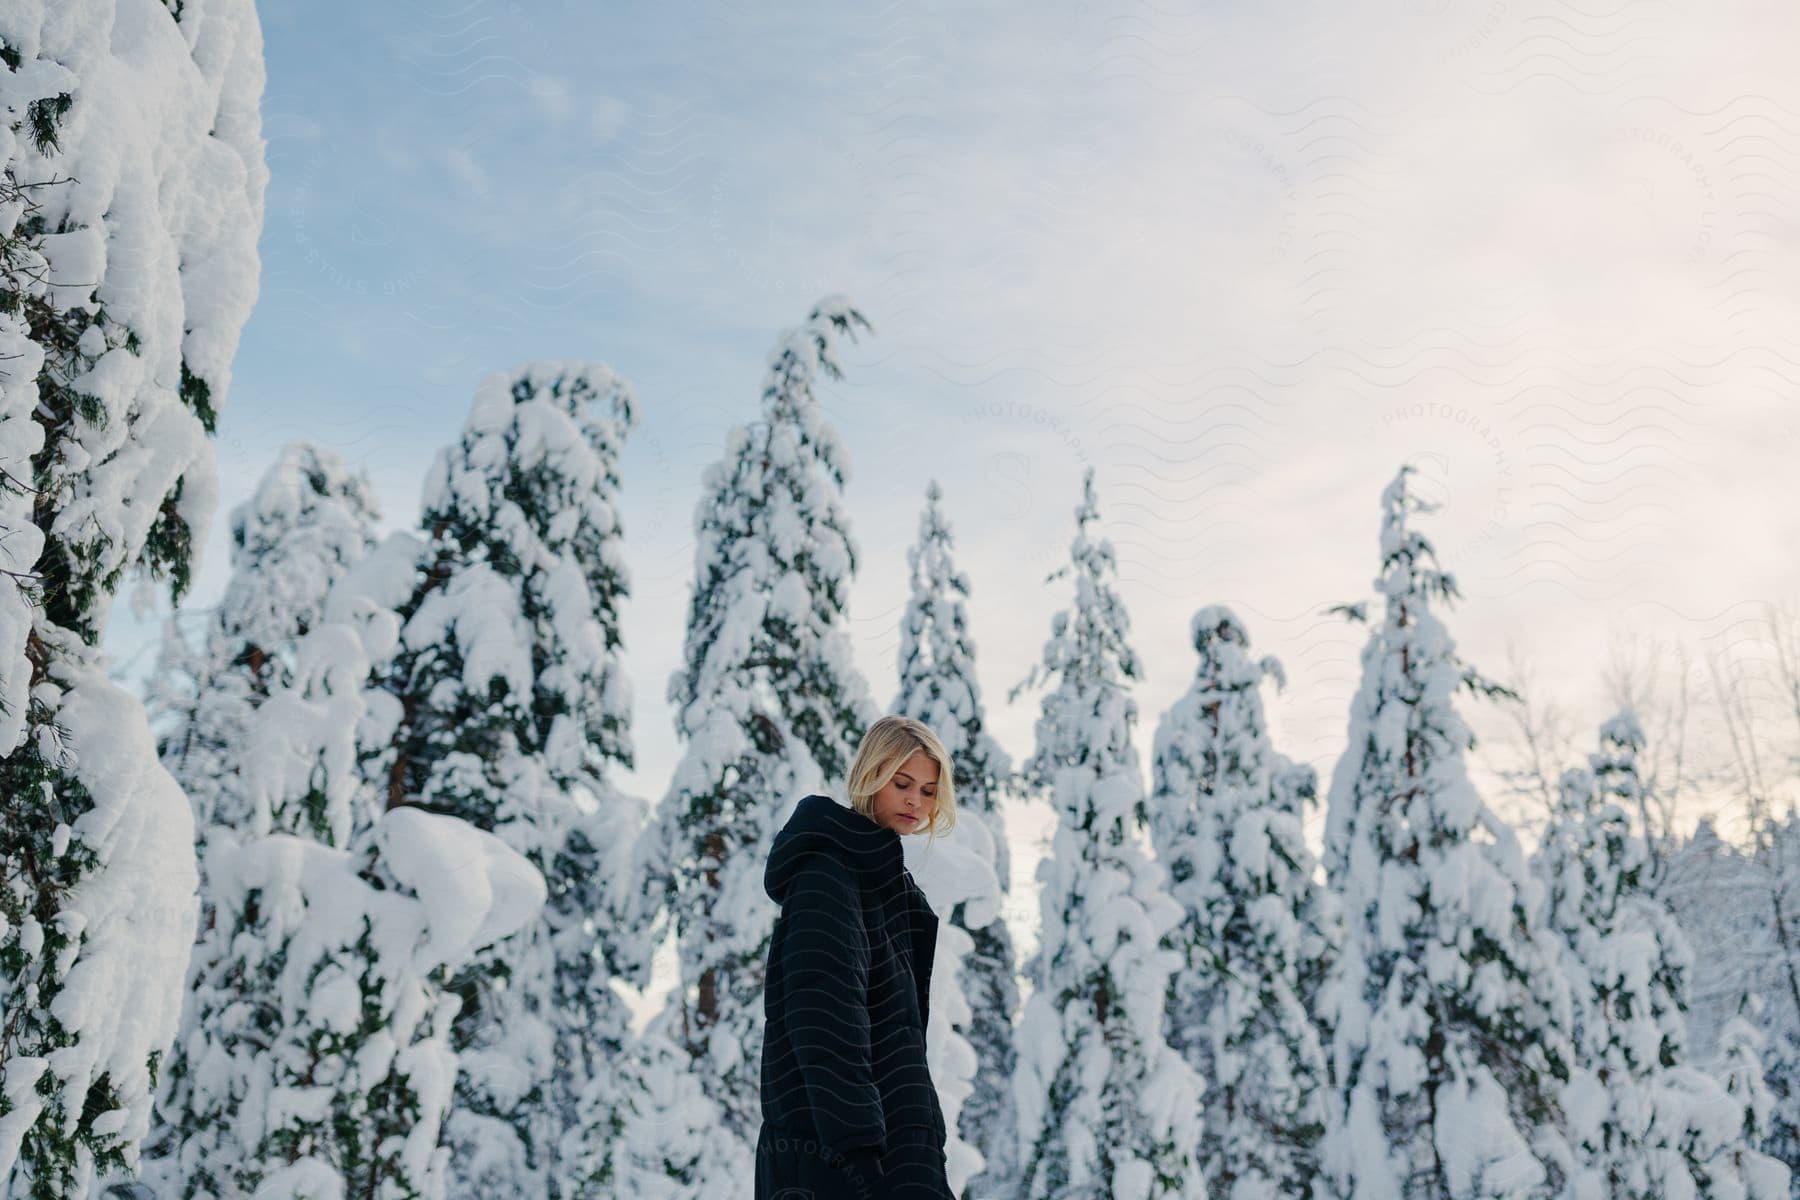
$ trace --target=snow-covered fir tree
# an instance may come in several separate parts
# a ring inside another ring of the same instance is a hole
[[[1800,815],[1790,809],[1782,819],[1769,821],[1756,835],[1746,864],[1756,902],[1719,917],[1750,929],[1744,958],[1728,967],[1728,975],[1747,970],[1756,981],[1753,992],[1758,1001],[1754,1015],[1744,1018],[1756,1025],[1765,1081],[1772,1097],[1761,1147],[1790,1167],[1795,1196],[1800,1197]],[[1713,895],[1711,904],[1730,903],[1723,897]]]
[[[1441,1200],[1548,1196],[1562,1186],[1568,1157],[1557,1100],[1571,1057],[1569,987],[1554,967],[1554,946],[1534,924],[1535,888],[1514,832],[1489,809],[1467,776],[1464,754],[1475,742],[1454,701],[1457,691],[1511,695],[1461,662],[1431,602],[1456,598],[1455,584],[1408,518],[1432,507],[1407,490],[1412,467],[1404,465],[1382,494],[1381,569],[1374,583],[1386,606],[1362,653],[1362,682],[1353,700],[1348,741],[1328,793],[1327,858],[1345,922],[1344,940],[1330,984],[1334,1096],[1321,1152],[1328,1194],[1345,1198],[1400,1197]]]
[[[1784,995],[1788,986],[1786,972],[1780,970],[1780,955],[1771,952],[1779,940],[1771,937],[1769,881],[1755,858],[1722,838],[1710,819],[1701,818],[1693,832],[1672,849],[1656,887],[1656,897],[1673,913],[1695,956],[1688,997],[1688,1045],[1701,1060],[1716,1056],[1725,1026],[1736,1017],[1744,994]]]
[[[1742,848],[1726,843],[1707,820],[1671,855],[1658,889],[1687,934],[1696,954],[1695,988],[1690,1007],[1690,1037],[1697,1057],[1723,1055],[1725,1030],[1736,1020],[1753,1024],[1771,1107],[1761,1125],[1761,1149],[1789,1167],[1795,1196],[1800,1196],[1800,815],[1790,810],[1783,818],[1767,820],[1750,832],[1750,844]],[[1754,1013],[1743,1012],[1745,997],[1752,997]]]
[[[1182,955],[1165,1016],[1169,1039],[1204,1081],[1204,1120],[1197,1156],[1208,1195],[1225,1200],[1264,1200],[1312,1195],[1329,1088],[1325,1050],[1312,1015],[1336,934],[1330,903],[1314,877],[1315,859],[1304,838],[1302,803],[1317,796],[1314,770],[1281,756],[1270,744],[1260,688],[1266,678],[1285,684],[1278,661],[1252,658],[1246,628],[1229,608],[1214,605],[1196,611],[1188,631],[1199,660],[1191,686],[1163,717],[1156,732],[1149,820],[1152,845],[1186,917],[1171,937]]]
[[[1648,891],[1652,866],[1648,845],[1630,823],[1643,795],[1636,764],[1645,740],[1635,716],[1627,709],[1602,724],[1599,750],[1560,780],[1558,806],[1532,865],[1544,883],[1542,925],[1562,940],[1561,969],[1572,986],[1575,1069],[1563,1099],[1575,1161],[1569,1190],[1573,1196],[1647,1200],[1651,1197],[1753,1195],[1772,1164],[1751,1143],[1730,1147],[1750,1113],[1722,1124],[1710,1115],[1729,1103],[1721,1084],[1687,1064],[1686,992],[1693,965],[1689,944],[1669,910]]]
[[[266,171],[259,109],[264,80],[260,26],[251,0],[175,6],[18,0],[0,13],[0,714],[0,1192],[43,1199],[87,1194],[97,1173],[136,1167],[159,1071],[175,1035],[198,904],[191,816],[179,787],[160,765],[141,703],[108,678],[101,649],[115,595],[129,574],[166,583],[177,603],[186,591],[217,502],[212,432],[230,389],[232,356],[257,292]]]
[[[1636,868],[1637,888],[1654,891],[1661,863],[1660,848],[1652,840],[1656,831],[1653,819],[1652,786],[1640,758],[1645,746],[1645,735],[1634,712],[1627,707],[1601,727],[1599,752],[1587,758],[1601,804],[1616,804],[1625,814],[1626,823],[1636,820],[1636,835],[1642,845],[1643,863]]]
[[[156,671],[147,688],[147,708],[159,732],[158,755],[187,793],[196,823],[196,845],[203,864],[208,826],[218,825],[243,837],[283,830],[343,848],[351,833],[352,815],[347,792],[309,791],[269,772],[263,764],[284,753],[287,728],[280,719],[260,724],[259,735],[276,743],[259,745],[246,740],[254,715],[274,695],[294,700],[298,645],[322,620],[328,591],[374,544],[378,515],[371,485],[361,472],[352,472],[335,452],[300,441],[285,446],[250,498],[233,511],[230,524],[231,577],[217,606],[207,611],[196,645],[183,631],[178,615],[168,620]],[[319,767],[340,788],[353,786],[354,772]]]
[[[680,981],[651,1028],[683,1048],[735,1154],[727,1177],[696,1178],[691,1196],[704,1197],[741,1190],[760,1116],[763,974],[776,909],[762,885],[772,839],[804,793],[842,787],[856,743],[879,714],[851,657],[845,610],[857,556],[840,495],[849,470],[847,456],[814,391],[819,374],[838,379],[837,341],[870,324],[846,299],[834,296],[818,302],[803,325],[784,334],[769,363],[762,394],[762,419],[731,430],[720,460],[706,469],[695,517],[695,577],[688,612],[683,666],[671,676],[668,693],[684,749],[639,853],[640,922],[654,933],[671,924],[677,937]]]
[[[941,929],[932,999],[933,1010],[967,1009],[962,1019],[935,1011],[928,1025],[928,1056],[952,1133],[948,1151],[952,1183],[968,1177],[967,1195],[985,1196],[1009,1189],[1017,1146],[1010,1084],[1014,1067],[1013,1025],[1019,1003],[1013,943],[1002,912],[1011,867],[999,794],[1011,771],[1010,758],[987,731],[967,613],[970,580],[956,565],[952,533],[940,506],[943,492],[935,480],[929,484],[917,543],[909,548],[910,594],[901,622],[898,662],[899,691],[890,711],[920,720],[938,734],[952,758],[957,806],[957,827],[943,843],[920,847],[918,838],[905,840],[910,868],[936,911],[950,914]],[[971,946],[966,956],[957,956],[950,928],[966,933]],[[984,1158],[978,1173],[969,1171],[962,1160],[972,1146]]]
[[[1012,692],[1049,681],[1035,729],[1035,751],[1020,770],[1029,788],[1048,799],[1057,820],[1050,854],[1039,864],[1041,923],[1036,975],[1019,1024],[1015,1088],[1020,1138],[1019,1195],[1028,1200],[1202,1196],[1194,1153],[1200,1130],[1199,1094],[1203,1083],[1163,1036],[1164,997],[1180,955],[1161,944],[1182,917],[1180,905],[1169,895],[1166,872],[1140,845],[1147,816],[1143,778],[1131,733],[1138,712],[1129,688],[1140,675],[1126,611],[1112,584],[1117,569],[1111,544],[1101,533],[1092,468],[1085,473],[1070,561],[1049,576],[1073,582],[1073,606],[1055,614],[1041,660]]]
[[[260,1175],[256,1138],[240,1139],[244,1121],[263,1122],[265,1105],[245,1112],[244,1096],[270,1034],[258,989],[274,983],[245,958],[260,960],[270,949],[258,940],[240,938],[241,912],[219,922],[218,889],[241,898],[242,880],[214,880],[207,850],[216,838],[235,869],[245,845],[279,832],[343,850],[351,837],[352,800],[358,785],[355,731],[369,665],[352,629],[323,621],[328,589],[371,548],[376,512],[369,483],[330,451],[297,442],[285,447],[250,499],[232,512],[232,574],[220,603],[209,613],[198,645],[191,645],[171,618],[150,695],[151,716],[168,727],[158,740],[161,759],[185,790],[192,806],[201,871],[200,919],[180,1029],[160,1090],[149,1155],[172,1162],[146,1164],[145,1177],[167,1179],[173,1195],[223,1194]]]
[[[399,708],[393,742],[380,767],[390,808],[400,802],[459,817],[500,837],[542,872],[549,896],[541,919],[477,954],[452,983],[463,1002],[456,1018],[457,1100],[445,1128],[454,1194],[560,1196],[574,1181],[559,1159],[577,1122],[580,1090],[608,1065],[604,1056],[628,1036],[628,1009],[610,985],[608,916],[622,905],[610,890],[628,865],[642,810],[609,779],[614,765],[630,765],[630,689],[619,663],[618,605],[628,589],[616,508],[617,460],[633,419],[631,390],[603,363],[544,361],[489,375],[480,383],[459,440],[436,457],[425,482],[422,524],[424,543],[412,596],[402,606],[401,643],[384,684]]]
[[[1795,1172],[1784,1160],[1756,1148],[1781,1144],[1772,1126],[1775,1100],[1764,1080],[1763,1035],[1759,1029],[1762,998],[1745,994],[1740,1000],[1739,1009],[1720,1032],[1719,1052],[1706,1077],[1705,1103],[1691,1104],[1687,1138],[1683,1143],[1700,1163],[1695,1196],[1741,1196],[1748,1200],[1774,1200],[1791,1195]],[[1724,1098],[1719,1100],[1713,1086],[1715,1080],[1723,1084]]]
[[[296,592],[296,608],[310,615],[305,633],[277,640],[267,614],[259,619],[267,662],[261,697],[232,712],[234,738],[219,751],[225,772],[218,811],[240,813],[244,828],[214,820],[205,826],[203,922],[181,1032],[158,1103],[159,1128],[142,1176],[160,1195],[195,1200],[251,1195],[276,1200],[347,1194],[423,1200],[445,1197],[447,1153],[438,1144],[458,1067],[449,1026],[462,1001],[446,984],[478,947],[507,936],[542,909],[544,882],[530,863],[498,839],[457,819],[408,807],[381,812],[387,782],[359,769],[391,741],[395,709],[368,683],[398,646],[399,604],[408,597],[421,542],[402,532],[339,570],[322,606],[310,600],[316,581]],[[273,597],[246,574],[279,574],[309,559],[325,571],[314,526],[293,526],[291,551],[272,536],[284,523],[282,516],[240,524],[266,536],[254,554],[243,554],[227,598]],[[382,813],[355,823],[344,848],[332,844],[319,813]],[[363,519],[355,485],[338,479],[337,515],[354,526]],[[270,517],[263,503],[280,498],[283,461],[248,507],[254,517]],[[324,523],[335,506],[327,496],[301,505]],[[235,667],[215,678],[228,691],[242,684]]]
[[[183,1144],[173,1165],[183,1198],[298,1200],[355,1195],[394,1200],[447,1200],[448,1151],[439,1144],[459,1068],[450,1029],[461,1000],[444,982],[481,947],[507,937],[538,915],[544,902],[543,880],[529,862],[498,839],[452,817],[402,805],[354,835],[348,852],[283,833],[212,847],[209,864],[221,925],[233,934],[236,967],[256,980],[248,995],[218,1012],[210,1033],[215,1053],[195,1063],[195,1090],[210,1089],[220,1120],[234,1118],[229,1148],[242,1159],[213,1160],[204,1141]]]
[[[1574,1072],[1564,1095],[1575,1159],[1574,1195],[1641,1198],[1661,1195],[1686,1168],[1668,1137],[1678,1124],[1675,1113],[1657,1111],[1658,1101],[1675,1098],[1664,1085],[1663,1074],[1680,1062],[1685,1038],[1684,990],[1692,959],[1685,939],[1665,908],[1645,894],[1648,849],[1631,828],[1629,812],[1600,791],[1596,775],[1604,767],[1616,770],[1622,764],[1604,751],[1608,745],[1634,753],[1642,738],[1632,714],[1623,711],[1601,727],[1603,753],[1590,756],[1590,766],[1566,770],[1559,781],[1557,805],[1531,864],[1543,885],[1539,924],[1560,939],[1559,966],[1571,987]]]

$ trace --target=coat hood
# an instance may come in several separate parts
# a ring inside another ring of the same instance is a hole
[[[812,794],[802,798],[785,826],[776,834],[765,872],[765,891],[778,904],[783,904],[793,876],[809,855],[819,853],[832,854],[871,881],[894,879],[903,868],[903,854],[899,834],[826,795]]]

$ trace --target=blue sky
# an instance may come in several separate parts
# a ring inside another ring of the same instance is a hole
[[[678,752],[662,688],[681,645],[698,481],[732,424],[754,417],[766,353],[821,293],[846,292],[876,323],[825,402],[853,457],[848,501],[863,559],[851,606],[855,650],[879,700],[891,699],[905,561],[928,479],[939,478],[975,592],[975,628],[994,729],[1015,756],[1029,753],[1034,703],[1005,704],[1067,596],[1042,578],[1064,558],[1083,469],[1094,466],[1145,673],[1140,748],[1192,670],[1186,620],[1203,603],[1233,604],[1291,682],[1269,701],[1278,745],[1327,773],[1340,748],[1362,635],[1320,610],[1367,594],[1376,569],[1377,496],[1404,458],[1444,509],[1425,524],[1466,593],[1450,624],[1468,658],[1502,677],[1520,654],[1584,752],[1629,663],[1656,661],[1694,688],[1689,735],[1703,750],[1724,745],[1717,693],[1741,694],[1773,745],[1792,747],[1796,726],[1761,618],[1797,594],[1795,234],[1800,88],[1783,59],[1797,18],[1776,5],[1387,4],[1344,15],[1310,5],[954,5],[610,6],[419,2],[266,6],[268,188],[261,299],[245,330],[218,441],[223,501],[192,603],[208,604],[224,585],[226,516],[289,438],[311,438],[371,472],[392,525],[410,524],[430,455],[454,435],[480,377],[536,357],[604,359],[634,383],[643,417],[622,464],[634,596],[624,610],[641,764],[627,785],[654,801]],[[125,672],[144,670],[154,618],[121,609],[109,642]],[[1476,728],[1502,742],[1508,722],[1473,711]]]

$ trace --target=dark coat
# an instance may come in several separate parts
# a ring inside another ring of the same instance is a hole
[[[775,838],[765,873],[765,890],[781,907],[770,945],[764,994],[766,1023],[761,1070],[762,1125],[756,1153],[756,1200],[851,1200],[886,1197],[926,1200],[951,1197],[945,1174],[946,1123],[927,1066],[925,1037],[938,919],[905,867],[899,834],[824,795],[807,795]]]

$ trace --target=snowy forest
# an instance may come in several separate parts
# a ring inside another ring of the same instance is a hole
[[[819,398],[881,316],[836,293],[770,318],[767,360],[741,363],[742,405],[700,482],[680,668],[666,679],[629,677],[620,608],[631,594],[619,464],[648,399],[604,360],[528,359],[471,376],[459,436],[436,449],[414,511],[382,512],[370,477],[322,440],[290,441],[241,503],[221,505],[216,434],[242,329],[257,302],[266,185],[263,32],[251,0],[19,0],[0,11],[0,261],[0,738],[5,747],[0,905],[0,1181],[30,1200],[435,1200],[449,1196],[710,1200],[747,1195],[757,1128],[765,960],[776,909],[762,888],[771,841],[803,794],[837,794],[863,730],[885,712],[925,721],[956,763],[957,827],[916,869],[942,920],[927,1050],[950,1129],[950,1180],[964,1199],[1771,1200],[1800,1195],[1800,816],[1771,802],[1783,758],[1739,723],[1741,832],[1679,812],[1662,722],[1628,702],[1584,736],[1581,755],[1515,770],[1516,791],[1541,800],[1523,825],[1477,783],[1472,712],[1505,709],[1534,729],[1530,689],[1458,653],[1456,562],[1440,559],[1413,463],[1381,463],[1381,485],[1344,500],[1366,515],[1367,588],[1320,615],[1351,624],[1363,646],[1341,754],[1324,775],[1276,746],[1265,704],[1288,680],[1240,611],[1195,585],[1185,629],[1135,627],[1120,590],[1103,463],[1057,503],[1069,514],[1040,659],[1006,697],[1036,706],[1033,744],[1008,751],[992,732],[957,535],[985,519],[941,479],[920,493],[893,674],[866,679],[850,651],[848,591],[869,553],[852,530],[854,453]],[[142,692],[115,679],[102,647],[117,598],[136,580],[186,601],[213,521],[229,533],[229,581],[220,599],[168,623]],[[680,761],[655,795],[633,792],[633,696],[663,691],[676,713]],[[1054,822],[1023,941],[1008,921],[1012,808],[1039,805]],[[1181,655],[1192,682],[1167,711],[1140,713],[1141,654]],[[660,946],[675,951],[679,978],[647,1025],[631,1017]],[[1133,734],[1147,722],[1155,755],[1141,762]]]

